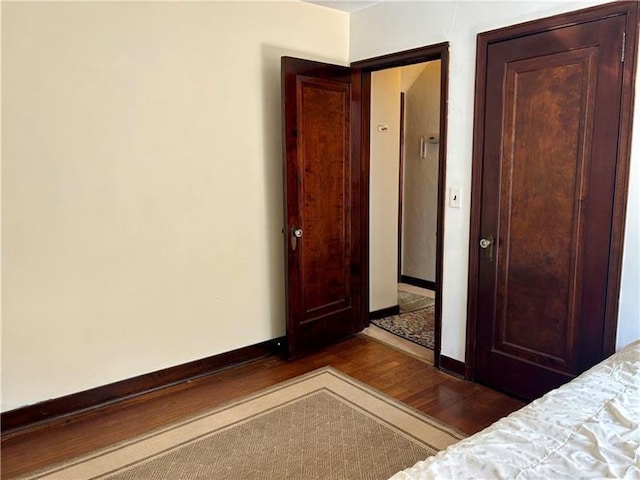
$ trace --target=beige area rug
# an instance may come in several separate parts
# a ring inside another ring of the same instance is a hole
[[[327,366],[200,416],[141,437],[94,453],[28,478],[49,479],[173,479],[243,479],[385,479],[465,437],[465,435],[390,398]]]

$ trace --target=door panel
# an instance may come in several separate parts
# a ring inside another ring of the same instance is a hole
[[[359,111],[353,107],[354,88],[349,68],[284,57],[282,62],[284,113],[285,159],[284,171],[285,187],[287,307],[287,331],[289,355],[294,357],[357,332],[362,324],[360,303],[362,284],[361,276],[360,213],[360,184],[359,133],[356,127]],[[294,234],[298,228],[300,237]]]
[[[496,349],[568,372],[572,372],[573,348],[576,341],[579,293],[574,283],[566,281],[579,272],[582,255],[582,229],[584,218],[581,197],[585,188],[585,153],[583,145],[591,126],[587,121],[593,113],[595,75],[594,60],[595,49],[591,48],[509,63],[507,67],[505,104],[513,107],[505,111],[504,146],[500,187],[500,224],[498,237],[503,242],[498,259],[498,289],[495,342]],[[557,133],[558,126],[562,126],[562,134]]]
[[[349,237],[350,205],[344,200],[350,196],[349,171],[350,156],[349,151],[349,84],[323,81],[298,76],[298,117],[299,125],[298,146],[303,177],[302,188],[302,207],[299,218],[305,232],[304,241],[300,242],[299,255],[303,277],[308,273],[303,294],[304,316],[320,316],[337,308],[348,308],[350,300],[348,265],[349,261],[350,241]]]
[[[619,16],[502,41],[488,45],[486,61],[485,137],[482,161],[480,235],[495,241],[479,253],[476,358],[476,378],[483,383],[525,398],[533,398],[569,380],[603,358],[602,341],[604,326],[612,213],[614,199],[622,72],[620,51],[626,19]]]

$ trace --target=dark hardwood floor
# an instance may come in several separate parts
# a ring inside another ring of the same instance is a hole
[[[367,337],[359,335],[309,356],[293,361],[289,361],[273,356],[222,371],[168,388],[147,394],[139,398],[85,414],[82,418],[46,429],[19,433],[3,438],[1,447],[2,479],[11,478],[112,444],[221,405],[296,376],[324,366],[331,366],[423,412],[449,424],[469,434],[475,433],[500,418],[523,406],[522,402],[485,387],[459,379],[441,372],[429,365]]]

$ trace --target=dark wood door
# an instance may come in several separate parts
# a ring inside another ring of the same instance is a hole
[[[603,340],[617,160],[623,77],[623,46],[626,16],[617,16],[539,32],[531,25],[532,34],[489,44],[486,51],[486,74],[479,238],[475,238],[478,262],[475,376],[478,381],[529,400],[575,377],[604,357]]]
[[[360,84],[350,68],[285,57],[282,62],[284,132],[285,234],[287,313],[287,336],[289,355],[295,357],[355,333],[362,328],[362,252],[361,225],[360,108],[359,98]]]

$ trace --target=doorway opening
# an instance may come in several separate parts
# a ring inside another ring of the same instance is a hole
[[[372,322],[386,331],[376,336],[440,367],[442,278],[444,185],[446,160],[446,118],[448,74],[448,42],[358,62],[351,66],[362,71],[363,97],[362,140],[364,161],[369,171],[369,306]],[[401,337],[399,342],[392,341],[394,337]]]

